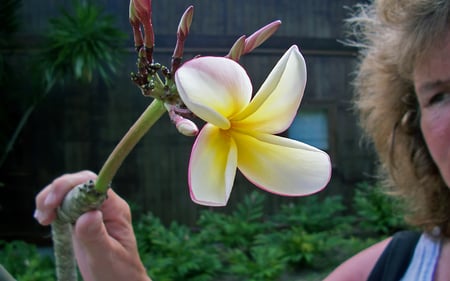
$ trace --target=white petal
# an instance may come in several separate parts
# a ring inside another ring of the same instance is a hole
[[[222,57],[199,57],[191,60],[183,64],[177,71],[175,75],[175,80],[180,97],[189,109],[200,118],[221,128],[226,129],[230,126],[228,118],[239,112],[248,105],[251,98],[252,90],[252,86],[249,78],[244,69],[237,63],[230,59]]]
[[[293,45],[278,62],[265,81],[249,105],[244,111],[233,118],[234,121],[239,120],[239,126],[253,128],[252,130],[274,134],[286,130],[292,122],[296,114],[302,98],[306,84],[306,65],[303,57],[299,51],[297,46]]]
[[[329,181],[331,174],[331,165],[329,157],[325,152],[300,142],[268,134],[248,135],[237,132],[233,132],[233,138],[235,139],[238,149],[238,167],[247,179],[263,189],[276,194],[291,196],[298,196],[311,194],[317,192],[325,187]]]
[[[189,166],[189,185],[192,200],[199,204],[211,206],[224,206],[227,202],[233,185],[236,172],[237,162],[237,154],[236,145],[229,135],[225,133],[217,127],[207,123],[202,129],[199,134],[192,150]]]

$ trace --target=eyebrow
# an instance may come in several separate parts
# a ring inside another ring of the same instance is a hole
[[[450,84],[450,79],[446,79],[448,80],[438,80],[427,82],[422,85],[419,86],[421,87],[418,87],[418,92],[429,91],[434,89],[443,85],[447,85]]]

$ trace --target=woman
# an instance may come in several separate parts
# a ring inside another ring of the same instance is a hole
[[[327,277],[326,281],[398,280],[450,280],[450,242],[450,190],[450,32],[449,13],[450,0],[376,0],[371,4],[360,6],[357,15],[350,19],[356,35],[355,45],[361,48],[361,61],[356,79],[356,105],[360,113],[361,124],[368,136],[373,142],[379,155],[380,167],[388,185],[392,187],[392,193],[402,198],[406,205],[408,222],[422,230],[418,239],[404,239],[404,233],[385,240],[361,252],[344,263]],[[131,226],[129,207],[110,190],[110,195],[101,210],[83,215],[76,223],[74,237],[77,258],[85,280],[149,280],[139,258]],[[95,177],[92,173],[83,172],[64,176],[56,180],[38,195],[36,201],[37,206],[36,219],[45,226],[55,218],[55,210],[65,193],[73,186]],[[103,252],[109,252],[113,259],[104,259]],[[391,257],[393,262],[386,262],[385,256]],[[411,252],[411,259],[404,252]],[[110,215],[119,212],[120,216]],[[396,267],[402,258],[401,266]],[[391,266],[386,269],[383,264]]]
[[[390,238],[377,244],[347,261],[330,274],[326,281],[343,280],[347,281],[360,280],[381,280],[450,280],[450,242],[450,59],[450,25],[449,21],[450,1],[432,0],[378,0],[366,6],[360,6],[357,14],[349,20],[353,29],[356,40],[353,44],[361,48],[361,59],[355,82],[356,90],[356,106],[359,111],[362,127],[373,142],[378,153],[382,171],[387,183],[392,189],[392,193],[400,197],[405,202],[407,222],[423,231],[417,243],[410,246],[412,254],[411,260],[408,260],[404,272],[392,279],[392,273],[381,277],[372,277],[381,273],[378,267],[374,269],[375,264],[392,239]]]

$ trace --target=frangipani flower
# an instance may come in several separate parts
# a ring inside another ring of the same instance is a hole
[[[331,166],[329,157],[326,153],[304,143],[275,135],[287,129],[294,118],[302,98],[306,83],[306,66],[303,58],[296,45],[292,46],[278,62],[252,100],[252,84],[244,69],[237,63],[229,58],[219,57],[199,57],[184,63],[175,74],[175,80],[181,99],[192,112],[207,122],[200,132],[193,146],[189,166],[189,184],[192,201],[200,204],[214,206],[226,205],[233,185],[237,167],[246,178],[260,188],[273,193],[289,196],[297,196],[311,194],[325,187],[330,178]]]

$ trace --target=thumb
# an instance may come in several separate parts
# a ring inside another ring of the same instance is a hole
[[[78,241],[79,245],[89,252],[94,253],[102,253],[101,249],[102,250],[106,249],[109,241],[109,237],[107,231],[103,222],[103,214],[99,210],[95,210],[86,213],[79,217],[75,225],[74,229],[74,233],[75,237]]]

